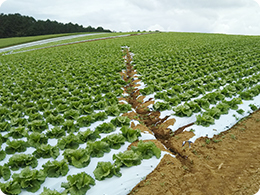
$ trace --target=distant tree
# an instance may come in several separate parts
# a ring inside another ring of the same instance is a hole
[[[90,26],[89,26],[85,28],[81,25],[71,23],[71,22],[66,24],[60,23],[56,21],[52,21],[48,19],[46,21],[40,20],[36,20],[32,17],[26,16],[22,16],[22,15],[18,13],[12,14],[8,14],[8,15],[1,13],[0,16],[0,38],[14,37],[29,36],[35,35],[52,34],[64,33],[83,32],[112,32],[109,30],[103,29],[103,27],[97,27],[96,29]]]

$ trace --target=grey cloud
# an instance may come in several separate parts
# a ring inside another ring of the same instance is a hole
[[[56,0],[52,1],[48,0],[6,0],[0,8],[0,12],[5,13],[19,13],[32,16],[38,19],[47,19],[56,20],[60,22],[71,22],[81,24],[85,26],[91,25],[95,27],[100,26],[118,31],[147,30],[153,30],[157,28],[161,30],[170,31],[205,32],[235,33],[234,34],[260,34],[259,17],[260,19],[260,7],[255,0],[220,0],[216,1],[202,0],[113,0],[108,1],[102,0]]]

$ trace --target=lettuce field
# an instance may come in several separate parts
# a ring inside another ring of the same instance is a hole
[[[212,137],[227,130],[242,119],[260,108],[260,44],[259,37],[192,33],[151,33],[62,46],[0,56],[0,141],[1,145],[0,156],[0,189],[7,194],[33,194],[50,195],[69,194],[73,195],[96,194],[127,194],[157,166],[166,154],[174,158],[181,155],[180,148],[187,142],[192,143],[201,137]],[[193,134],[180,144],[174,141],[185,131]]]

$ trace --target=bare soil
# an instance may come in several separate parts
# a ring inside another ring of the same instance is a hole
[[[150,174],[134,188],[130,194],[138,194],[142,195],[161,194],[174,195],[174,194],[215,195],[231,194],[240,195],[244,194],[247,195],[254,194],[260,189],[260,114],[259,110],[227,131],[210,139],[204,137],[199,139],[189,148],[187,143],[184,147],[179,147],[182,156],[176,155],[176,159],[168,155],[164,157],[154,171]],[[179,135],[178,141],[186,136],[185,133]]]
[[[151,173],[132,190],[128,195],[151,195],[160,194],[170,195],[181,194],[186,195],[190,194],[195,195],[213,195],[234,194],[238,195],[247,194],[254,194],[260,189],[260,109],[239,122],[229,130],[211,138],[203,137],[196,140],[194,144],[189,145],[189,142],[182,146],[183,142],[194,136],[192,132],[183,131],[186,126],[179,129],[173,134],[167,126],[175,124],[175,119],[160,118],[160,112],[156,111],[152,111],[146,107],[154,103],[152,99],[145,102],[143,101],[145,97],[140,95],[139,90],[135,89],[137,80],[134,80],[136,72],[131,64],[131,56],[127,49],[126,72],[121,74],[124,80],[130,83],[123,89],[128,95],[124,100],[131,104],[136,112],[126,113],[125,115],[132,119],[138,120],[141,124],[136,126],[132,123],[132,128],[147,132],[153,133],[158,140],[153,140],[160,149],[166,150],[176,156],[176,159],[170,155],[165,155],[155,170]]]

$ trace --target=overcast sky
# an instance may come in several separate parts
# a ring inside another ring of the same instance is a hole
[[[59,22],[68,23],[68,22],[77,23],[86,27],[90,25],[94,27],[102,26],[103,28],[118,31],[154,30],[188,32],[201,32],[216,33],[241,34],[260,35],[260,0],[0,0],[0,13],[17,13],[34,17],[36,19],[47,20],[45,19],[55,20]]]

